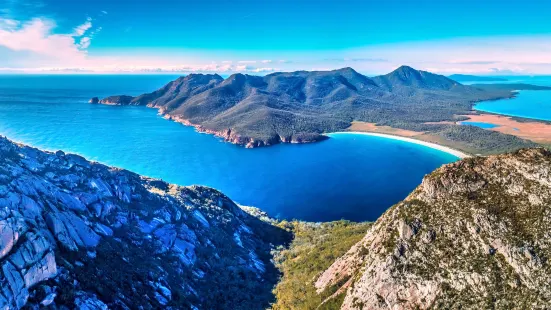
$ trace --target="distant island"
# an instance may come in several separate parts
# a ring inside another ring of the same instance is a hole
[[[451,79],[458,82],[499,82],[508,81],[507,79],[498,77],[486,76],[467,75],[463,74],[454,74],[449,76],[447,76]]]
[[[102,99],[92,98],[89,102],[98,104],[147,106],[158,109],[165,118],[195,127],[199,131],[214,134],[229,142],[249,147],[269,146],[279,143],[307,143],[326,139],[325,133],[348,130],[380,132],[380,128],[388,128],[392,131],[407,131],[415,134],[416,139],[440,144],[473,154],[499,153],[537,144],[512,136],[471,126],[459,126],[454,123],[468,118],[462,115],[472,113],[473,104],[479,101],[514,97],[513,88],[507,86],[497,87],[477,87],[464,85],[447,77],[403,66],[388,74],[369,78],[350,68],[346,68],[330,71],[302,71],[273,73],[262,77],[243,74],[234,74],[225,79],[216,74],[192,74],[178,78],[152,93],[143,94],[136,97],[125,95],[110,96]]]
[[[534,85],[522,83],[508,83],[506,84],[472,84],[471,86],[486,90],[506,90],[510,91],[519,90],[551,90],[551,87]]]

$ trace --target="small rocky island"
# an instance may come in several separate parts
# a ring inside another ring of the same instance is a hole
[[[437,142],[469,153],[484,154],[498,153],[536,145],[528,141],[512,136],[486,130],[472,126],[458,126],[453,122],[469,119],[465,115],[471,113],[473,104],[478,101],[512,97],[511,87],[504,84],[499,87],[479,87],[467,86],[441,75],[402,66],[389,74],[373,77],[367,77],[350,68],[328,71],[314,71],[280,72],[262,76],[234,74],[225,79],[216,74],[191,74],[179,78],[153,92],[134,97],[125,95],[110,96],[102,99],[93,98],[89,101],[94,104],[147,106],[158,109],[165,118],[194,127],[199,131],[216,135],[227,141],[250,148],[285,143],[310,143],[326,139],[324,133],[348,130],[353,121],[363,122],[418,132],[422,138],[429,142]]]

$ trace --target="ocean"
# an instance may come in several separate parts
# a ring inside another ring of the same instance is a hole
[[[551,91],[547,90],[523,90],[518,92],[516,98],[482,102],[475,105],[475,109],[479,111],[518,117],[536,119],[540,120],[551,121]],[[551,86],[551,76],[518,77],[513,76],[511,77],[505,77],[509,80],[505,82],[494,82],[497,83],[523,83],[541,86]]]
[[[2,75],[0,79],[0,134],[17,141],[39,148],[53,151],[58,150],[79,154],[89,159],[181,185],[199,184],[213,187],[220,190],[239,204],[258,207],[274,217],[312,221],[328,221],[342,219],[356,221],[375,220],[387,209],[407,196],[421,181],[423,176],[443,164],[457,160],[456,156],[423,146],[385,138],[361,135],[336,135],[320,143],[299,145],[283,144],[265,148],[247,149],[224,142],[210,135],[198,133],[192,128],[163,119],[154,109],[142,107],[129,107],[94,105],[88,103],[89,98],[120,94],[135,95],[157,89],[176,77],[167,75],[130,75],[126,76],[92,75]]]

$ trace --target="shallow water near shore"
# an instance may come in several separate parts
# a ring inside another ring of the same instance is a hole
[[[497,114],[540,120],[551,121],[551,91],[539,90],[524,90],[519,92],[515,98],[492,101],[482,102],[475,105],[475,110]]]
[[[547,90],[520,90],[515,98],[481,102],[475,105],[474,109],[479,111],[510,116],[540,120],[551,121],[551,91]],[[541,86],[551,86],[551,76],[537,76],[533,77],[508,77],[508,81],[498,83],[523,83]]]
[[[499,125],[496,125],[491,123],[481,122],[463,121],[459,123],[462,125],[469,125],[486,129],[490,129],[499,127]]]
[[[273,216],[311,221],[329,221],[343,218],[355,221],[375,220],[389,207],[406,197],[421,181],[423,176],[443,164],[457,160],[456,156],[420,145],[378,137],[359,135],[332,135],[330,139],[319,143],[298,145],[278,145],[271,147],[248,149],[226,143],[210,135],[198,133],[192,128],[163,119],[156,110],[143,107],[120,107],[87,104],[88,99],[94,96],[102,97],[114,94],[126,94],[135,95],[153,90],[172,80],[175,76],[0,76],[0,134],[17,141],[43,149],[76,153],[97,161],[181,185],[201,184],[219,189],[240,204],[258,207]]]

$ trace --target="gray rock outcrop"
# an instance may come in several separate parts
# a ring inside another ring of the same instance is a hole
[[[402,202],[392,207],[375,223],[362,240],[336,261],[315,282],[319,292],[338,286],[345,295],[341,309],[547,309],[551,298],[551,267],[548,262],[551,253],[551,153],[543,149],[525,149],[511,154],[466,159],[443,167],[425,177],[421,185]]]
[[[101,309],[114,308],[130,309],[177,308],[211,309],[217,307],[243,309],[268,307],[272,290],[278,274],[270,261],[271,247],[289,239],[287,233],[248,214],[220,192],[206,187],[181,187],[89,161],[79,156],[62,152],[51,153],[20,145],[0,137],[0,309],[46,306],[57,308]],[[236,232],[242,232],[239,244],[235,242],[233,237]],[[229,284],[235,289],[226,289]]]

